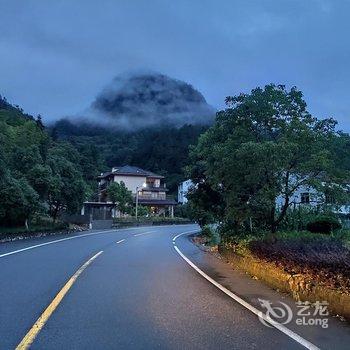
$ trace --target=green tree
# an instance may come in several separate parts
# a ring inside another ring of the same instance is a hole
[[[48,165],[36,164],[28,171],[27,178],[27,179],[29,183],[38,194],[41,200],[46,200],[48,195],[49,190],[51,185],[52,177],[52,171],[51,169]]]
[[[0,225],[9,225],[14,226],[23,225],[36,214],[49,210],[49,214],[56,220],[59,213],[63,210],[70,212],[77,212],[85,198],[86,186],[83,177],[83,172],[81,164],[85,162],[86,158],[82,157],[74,146],[65,142],[54,142],[45,130],[40,117],[36,120],[31,116],[26,114],[19,108],[10,104],[0,96]]]
[[[133,200],[131,191],[129,191],[123,182],[117,183],[119,182],[112,182],[114,183],[110,184],[107,190],[108,197],[110,200],[122,214],[126,213],[132,208]]]
[[[200,137],[198,145],[191,151],[192,163],[189,171],[194,182],[198,184],[197,191],[220,193],[225,208],[219,212],[210,208],[209,211],[224,221],[231,222],[236,232],[243,230],[253,221],[260,228],[267,228],[275,232],[286,215],[292,203],[293,194],[304,186],[311,186],[323,192],[337,192],[346,193],[346,185],[349,178],[349,169],[340,169],[335,166],[337,148],[335,141],[338,136],[335,130],[336,123],[333,119],[317,120],[308,112],[300,91],[294,88],[288,91],[284,86],[267,85],[264,89],[258,88],[249,93],[226,98],[227,108],[217,114],[215,125]],[[282,207],[276,208],[276,197],[282,198]],[[203,183],[206,187],[203,191]],[[219,199],[218,204],[222,204]]]
[[[57,220],[58,214],[64,210],[70,213],[74,213],[78,211],[85,199],[86,185],[83,180],[81,172],[77,168],[75,164],[65,158],[57,148],[60,146],[57,146],[49,152],[48,159],[48,163],[52,172],[52,176],[49,184],[48,195],[49,212],[55,222]]]
[[[6,176],[2,177],[0,181],[0,196],[1,200],[0,213],[0,223],[4,225],[15,226],[27,225],[28,220],[39,208],[39,200],[38,195],[28,183],[23,178],[18,180],[14,178],[7,173]]]
[[[156,173],[166,176],[168,190],[172,193],[176,192],[178,183],[185,179],[182,168],[189,164],[189,146],[196,143],[200,134],[207,130],[208,126],[196,125],[185,125],[179,128],[167,126],[147,128],[135,131],[122,131],[117,129],[105,127],[99,127],[85,123],[74,124],[66,120],[59,120],[52,129],[52,138],[54,133],[56,138],[68,140],[78,149],[82,157],[86,159],[86,162],[80,163],[84,174],[84,180],[90,183],[93,174],[95,182],[96,175],[101,172],[106,170],[112,166],[128,164],[151,170]],[[91,181],[92,186],[96,183]]]

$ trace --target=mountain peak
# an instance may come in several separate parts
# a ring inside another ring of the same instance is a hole
[[[117,76],[96,98],[87,113],[88,118],[97,123],[110,124],[123,129],[138,129],[144,127],[160,126],[162,125],[181,126],[185,124],[210,124],[213,120],[216,111],[207,103],[203,95],[188,83],[175,79],[169,77],[163,74],[153,73],[137,73]]]

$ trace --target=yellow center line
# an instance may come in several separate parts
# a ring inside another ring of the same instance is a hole
[[[34,324],[16,348],[16,350],[21,350],[28,349],[31,345],[52,314],[80,275],[99,255],[103,253],[103,251],[100,251],[91,258],[80,267],[59,292],[53,300]]]

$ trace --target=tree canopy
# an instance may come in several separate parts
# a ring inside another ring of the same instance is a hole
[[[194,203],[204,208],[198,198],[209,197],[206,203],[206,210],[212,213],[214,219],[232,223],[237,232],[252,218],[256,226],[274,231],[277,229],[292,204],[293,194],[304,186],[310,186],[322,192],[335,194],[339,204],[346,199],[349,176],[349,150],[342,149],[344,145],[349,143],[349,135],[336,132],[336,120],[330,119],[319,120],[309,113],[301,92],[294,87],[288,91],[283,85],[270,85],[252,90],[250,94],[242,94],[226,99],[227,108],[217,114],[215,125],[201,136],[197,145],[191,152],[192,164],[188,169],[192,179],[197,185],[191,196]],[[276,197],[282,198],[283,203],[281,207],[276,207]]]
[[[107,192],[109,200],[114,204],[115,204],[116,208],[123,214],[130,212],[132,208],[133,203],[133,199],[131,191],[129,191],[123,182],[117,183],[119,182],[114,182],[108,186]]]
[[[26,114],[18,107],[13,106],[0,96],[0,195],[1,199],[0,206],[0,225],[17,226],[22,225],[36,214],[48,212],[55,220],[57,216],[63,209],[75,213],[80,207],[89,192],[85,181],[91,180],[91,174],[81,165],[86,163],[88,156],[81,156],[73,146],[67,143],[53,141],[46,131],[40,117],[35,118]]]
[[[94,161],[94,163],[85,163],[87,172],[89,168],[93,172],[97,168],[103,171],[114,166],[118,166],[128,164],[140,167],[160,174],[166,177],[167,181],[167,186],[170,192],[175,192],[179,182],[185,180],[183,169],[189,162],[189,146],[196,143],[200,134],[205,131],[208,127],[197,125],[185,125],[179,128],[168,126],[146,128],[135,131],[122,131],[114,128],[100,127],[86,123],[79,123],[75,124],[65,119],[59,121],[53,126],[52,133],[57,139],[69,141],[83,155],[90,153],[89,159]],[[96,154],[100,156],[102,161],[93,160]]]

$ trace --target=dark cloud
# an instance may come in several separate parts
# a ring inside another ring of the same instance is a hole
[[[311,111],[319,117],[332,116],[340,120],[343,128],[350,130],[348,95],[350,79],[348,65],[350,58],[350,47],[349,43],[350,23],[347,18],[350,11],[350,1],[342,0],[246,1],[164,0],[117,1],[113,0],[88,1],[0,0],[0,92],[32,113],[42,113],[47,121],[66,115],[75,114],[91,104],[98,92],[115,76],[127,70],[142,69],[152,69],[188,82],[201,91],[211,105],[221,108],[225,96],[247,91],[256,86],[272,82],[298,86],[304,92]]]

